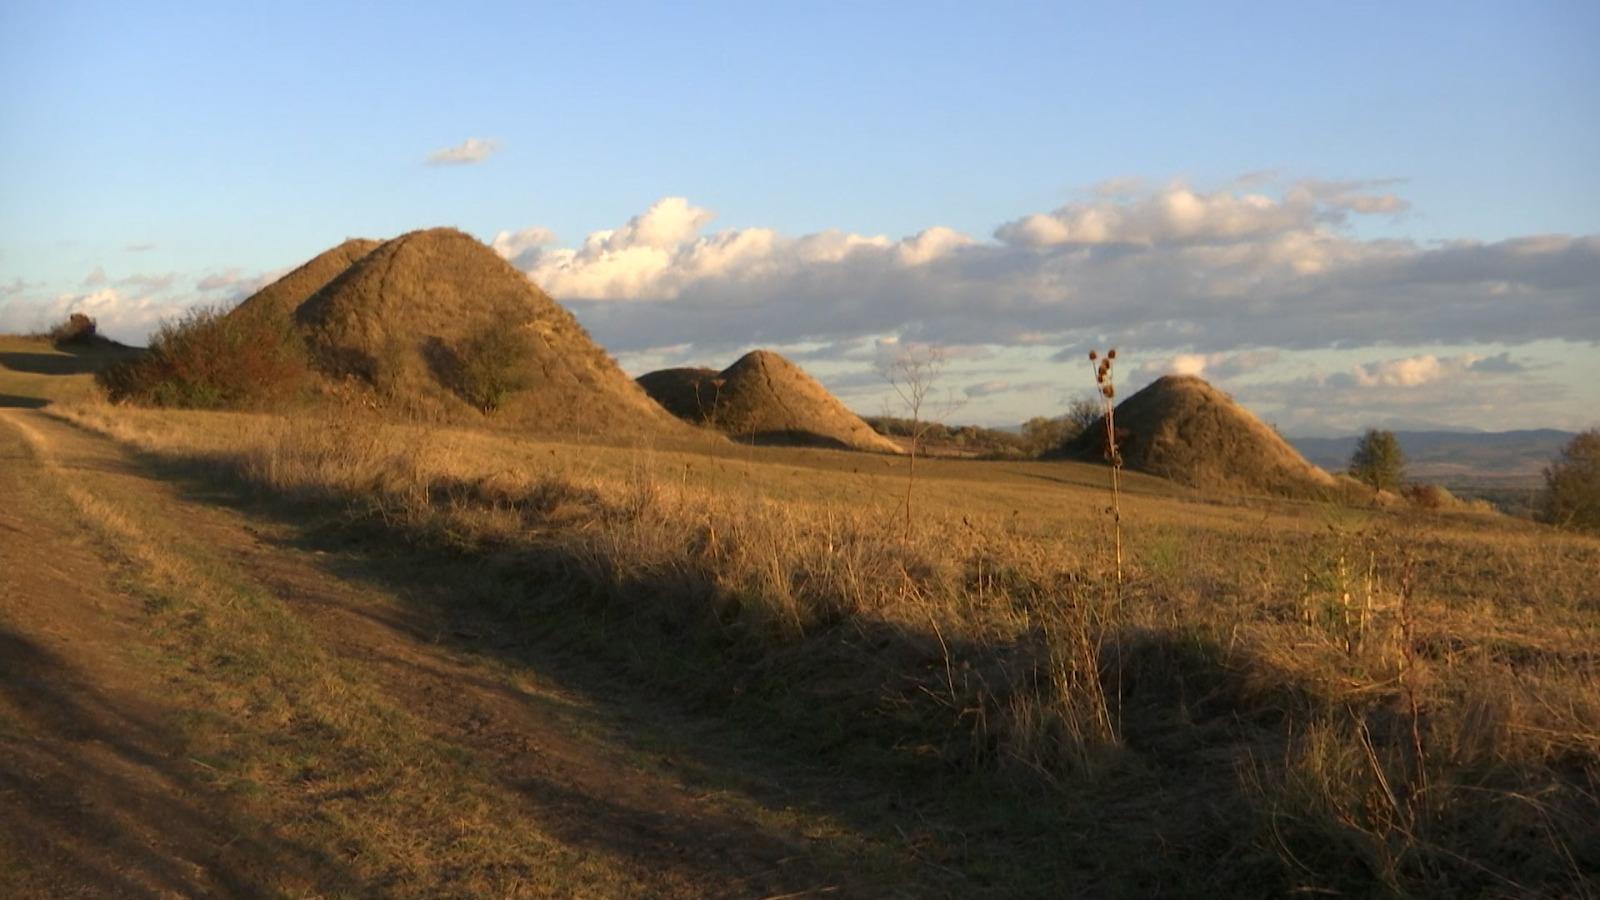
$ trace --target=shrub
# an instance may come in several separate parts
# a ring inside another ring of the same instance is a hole
[[[455,347],[447,377],[450,387],[462,398],[487,415],[499,408],[509,394],[530,387],[534,378],[530,361],[532,354],[526,329],[517,323],[504,319],[497,319],[469,334]]]
[[[305,388],[309,372],[305,350],[287,322],[245,307],[229,313],[213,307],[197,307],[178,318],[162,322],[153,337],[148,352],[139,358],[111,366],[99,372],[95,378],[113,401],[201,409],[272,407],[293,398]]]
[[[1369,429],[1361,439],[1352,456],[1349,466],[1349,473],[1360,481],[1376,489],[1394,491],[1399,489],[1404,477],[1405,459],[1399,443],[1393,432],[1385,430]]]
[[[1544,472],[1546,486],[1541,498],[1540,511],[1542,519],[1553,524],[1600,532],[1600,428],[1591,428],[1573,438]]]
[[[87,344],[93,342],[97,336],[97,328],[96,321],[86,314],[74,312],[63,322],[53,327],[48,334],[49,339],[57,345],[70,345]]]
[[[1419,483],[1405,486],[1401,493],[1412,505],[1422,509],[1437,510],[1456,507],[1462,505],[1449,490],[1440,485]]]

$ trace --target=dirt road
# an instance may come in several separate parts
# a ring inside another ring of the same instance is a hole
[[[354,893],[550,895],[755,896],[857,893],[830,873],[850,864],[849,840],[786,806],[783,789],[748,771],[718,779],[675,757],[670,749],[694,738],[694,723],[650,725],[641,711],[569,690],[552,677],[474,651],[486,636],[352,570],[345,559],[306,546],[293,527],[217,503],[155,472],[106,440],[34,410],[0,410],[0,811],[0,894],[56,896],[244,895]],[[254,625],[305,645],[251,656],[239,633]],[[440,838],[438,822],[455,823],[459,833]]]

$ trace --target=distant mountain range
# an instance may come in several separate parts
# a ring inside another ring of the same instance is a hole
[[[1471,485],[1509,487],[1534,487],[1542,483],[1543,469],[1575,435],[1571,432],[1549,429],[1498,432],[1394,431],[1406,458],[1408,478],[1452,485]],[[1338,471],[1347,467],[1360,436],[1317,437],[1287,438],[1310,462],[1332,471]]]

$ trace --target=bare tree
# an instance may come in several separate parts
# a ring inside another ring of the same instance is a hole
[[[893,356],[880,362],[879,371],[898,396],[911,422],[908,461],[908,478],[904,507],[906,537],[910,536],[912,525],[912,506],[917,456],[924,437],[934,423],[925,416],[929,409],[930,396],[945,368],[947,355],[943,347],[924,344],[900,345]],[[939,405],[939,415],[947,415],[961,405],[952,396]]]

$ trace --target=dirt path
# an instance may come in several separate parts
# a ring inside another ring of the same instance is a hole
[[[145,601],[126,587],[115,547],[83,525],[67,490],[85,491],[136,509],[152,534],[175,535],[229,579],[274,598],[304,621],[326,652],[378,689],[425,730],[433,744],[465,757],[485,788],[568,851],[621,871],[627,891],[663,896],[758,896],[840,891],[818,854],[828,853],[752,799],[701,791],[627,748],[616,736],[638,718],[564,690],[532,671],[486,661],[459,646],[478,637],[383,590],[337,576],[337,559],[296,547],[289,528],[195,499],[133,463],[111,443],[35,411],[0,410],[0,808],[0,886],[53,895],[252,894],[254,873],[275,866],[299,867],[296,884],[340,882],[338,852],[276,836],[271,823],[239,824],[245,816],[228,793],[215,788],[168,724],[179,708],[166,702],[162,653],[148,633]]]
[[[121,896],[251,892],[230,874],[226,856],[233,815],[231,800],[208,788],[169,725],[177,708],[163,700],[163,682],[150,663],[141,601],[120,588],[114,567],[38,458],[29,424],[10,411],[0,414],[0,744],[0,888],[14,896],[100,895]],[[281,845],[270,849],[283,866],[309,864],[300,848]]]

